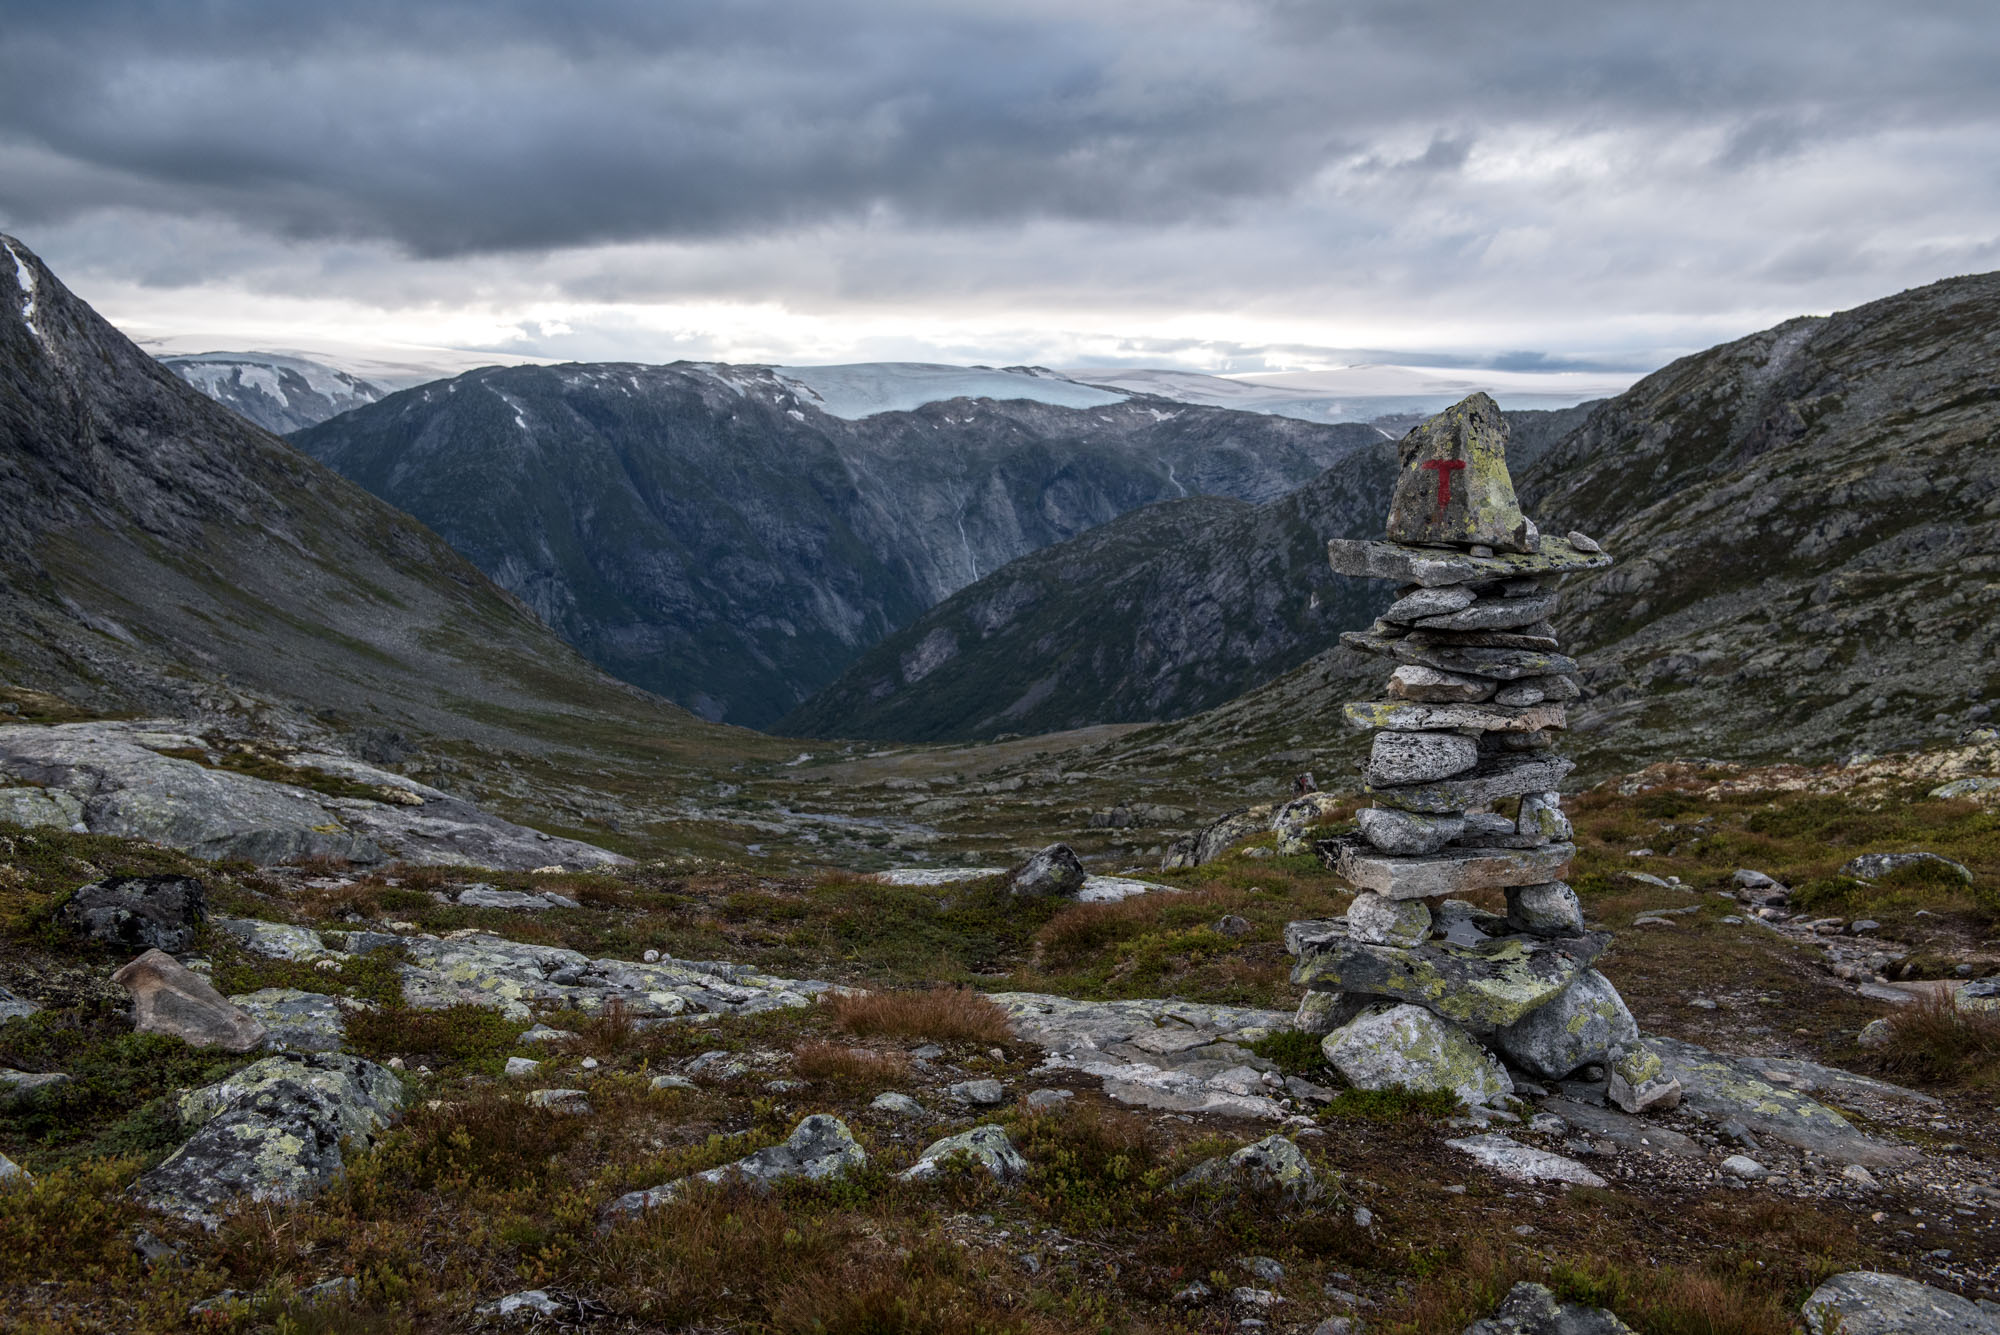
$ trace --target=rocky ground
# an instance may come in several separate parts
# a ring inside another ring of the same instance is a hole
[[[1049,761],[1047,738],[1000,756],[972,839],[935,813],[928,857],[885,879],[753,857],[590,858],[488,868],[389,859],[264,867],[171,825],[107,834],[117,784],[27,774],[12,741],[10,802],[79,803],[79,821],[0,830],[0,1067],[0,1151],[24,1172],[0,1193],[0,1271],[12,1322],[27,1330],[436,1330],[485,1328],[937,1330],[1130,1328],[1454,1331],[1541,1300],[1509,1289],[1529,1279],[1644,1331],[1788,1331],[1831,1276],[1886,1271],[1971,1300],[2000,1293],[1995,1097],[2000,1051],[1974,985],[2000,965],[1991,927],[2000,852],[1984,747],[1819,770],[1660,765],[1572,798],[1588,926],[1615,934],[1600,961],[1686,1093],[1676,1110],[1635,1118],[1607,1102],[1602,1073],[1516,1082],[1514,1101],[1471,1113],[1449,1097],[1350,1090],[1295,1022],[1287,924],[1338,917],[1348,896],[1265,812],[1204,826],[1196,817],[1197,766],[1179,786],[1111,783],[1131,739],[1107,733],[1075,744],[1086,779],[1006,783]],[[285,787],[345,829],[450,799],[387,769],[339,771],[372,791],[333,793],[302,752],[253,760],[207,738],[132,725],[90,732],[212,781]],[[798,785],[854,812],[964,791],[948,751],[802,763]],[[1017,897],[993,874],[1039,823],[1078,838],[1100,879],[1082,896]],[[1813,1300],[1860,1320],[1910,1296],[1845,1280]],[[549,844],[467,806],[448,812],[532,849]],[[1324,830],[1353,809],[1336,794],[1312,805]]]

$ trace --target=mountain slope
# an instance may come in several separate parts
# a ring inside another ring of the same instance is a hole
[[[429,530],[188,386],[76,299],[19,240],[0,238],[0,578],[0,681],[57,693],[91,709],[170,712],[187,717],[253,713],[287,727],[409,731],[513,746],[546,743],[583,719],[673,730],[693,725],[681,712],[601,676]]]
[[[956,398],[850,418],[857,400],[905,388],[863,383],[862,367],[799,370],[680,363],[489,368],[393,396],[292,437],[305,451],[426,522],[603,668],[715,718],[762,727],[791,709],[872,644],[958,589],[1011,560],[1160,499],[1198,493],[1269,501],[1293,489],[1378,432],[1105,394],[1057,379],[1050,390],[1109,399],[1085,408],[1020,399]],[[1035,382],[1044,372],[983,372]]]
[[[199,354],[162,356],[159,360],[190,385],[266,430],[282,434],[321,422],[335,415],[379,400],[387,390],[325,363],[303,358],[260,352],[208,352]]]
[[[1919,745],[1988,719],[2000,690],[2000,335],[2000,273],[1947,280],[1822,318],[1804,318],[1678,361],[1601,406],[1521,479],[1521,496],[1547,530],[1575,526],[1602,538],[1621,564],[1573,583],[1557,622],[1586,652],[1587,693],[1579,718],[1616,757],[1717,753],[1733,758],[1817,758]]]
[[[839,680],[777,724],[779,731],[809,736],[945,740],[1174,717],[1223,702],[1322,650],[1340,631],[1366,624],[1383,601],[1374,588],[1336,579],[1326,564],[1326,539],[1378,532],[1397,470],[1394,444],[1380,439],[1348,456],[1296,493],[1261,506],[1214,498],[1178,500],[1143,508],[1064,543],[1024,557],[958,593],[864,655]]]

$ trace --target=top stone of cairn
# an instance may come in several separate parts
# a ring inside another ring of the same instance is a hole
[[[1386,537],[1396,543],[1461,547],[1486,546],[1497,552],[1532,554],[1539,550],[1538,532],[1519,507],[1505,460],[1509,428],[1493,398],[1480,391],[1411,430],[1399,444],[1401,471],[1392,499]]]

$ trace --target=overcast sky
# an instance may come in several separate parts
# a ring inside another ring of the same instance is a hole
[[[2000,11],[1994,0],[1130,0],[463,0],[341,0],[331,4],[10,0],[0,21],[0,219],[107,315],[137,333],[213,336],[220,347],[406,342],[584,359],[816,362],[881,359],[1259,370],[1373,360],[1641,369],[1798,313],[1834,310],[1953,274],[2000,268]]]

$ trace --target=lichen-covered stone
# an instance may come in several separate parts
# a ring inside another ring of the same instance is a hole
[[[1739,1121],[1760,1139],[1776,1140],[1843,1163],[1856,1163],[1871,1167],[1893,1166],[1913,1161],[1918,1156],[1911,1147],[1875,1140],[1862,1134],[1838,1112],[1797,1089],[1781,1088],[1763,1078],[1763,1072],[1778,1065],[1775,1059],[1742,1058],[1716,1053],[1689,1042],[1653,1035],[1645,1040],[1682,1088],[1683,1102],[1713,1122]],[[1922,1098],[1876,1080],[1859,1084],[1856,1088],[1871,1095]],[[1852,1085],[1862,1078],[1814,1067],[1824,1077]],[[1784,1070],[1796,1076],[1801,1063],[1786,1063]]]
[[[1573,888],[1563,881],[1552,881],[1507,888],[1507,924],[1515,930],[1539,936],[1566,936],[1580,934],[1584,929],[1584,916],[1581,902]]]
[[[1463,834],[1465,821],[1457,815],[1429,815],[1403,812],[1393,807],[1364,808],[1356,814],[1360,835],[1374,848],[1393,855],[1410,856],[1434,853]]]
[[[1520,835],[1553,842],[1568,842],[1573,836],[1572,825],[1560,808],[1560,795],[1552,792],[1538,794],[1532,793],[1523,796],[1517,815],[1516,830]]]
[[[1027,1165],[1002,1127],[989,1124],[938,1140],[927,1146],[912,1166],[897,1176],[905,1181],[926,1181],[939,1176],[955,1156],[966,1159],[999,1181],[1013,1181],[1026,1175]]]
[[[1514,935],[1461,944],[1436,936],[1417,947],[1401,948],[1373,945],[1348,939],[1332,941],[1302,958],[1292,973],[1293,981],[1301,986],[1386,997],[1416,1003],[1480,1034],[1514,1022],[1558,996],[1584,970],[1590,967],[1610,942],[1607,933],[1588,933],[1575,937],[1548,939]]]
[[[112,974],[112,980],[125,988],[132,997],[135,1028],[142,1033],[159,1033],[179,1038],[195,1046],[217,1047],[227,1051],[244,1052],[263,1044],[267,1033],[254,1017],[218,993],[206,979],[190,971],[163,950],[150,949]]]
[[[1323,1035],[1348,1022],[1370,1003],[1369,999],[1341,993],[1308,990],[1303,994],[1292,1021],[1292,1027],[1301,1032],[1317,1035]]]
[[[1329,818],[1343,802],[1342,796],[1333,793],[1313,792],[1296,798],[1280,807],[1273,817],[1272,828],[1277,835],[1276,850],[1281,855],[1293,855],[1311,852],[1312,829]]]
[[[1400,474],[1391,501],[1386,535],[1391,542],[1418,544],[1486,545],[1500,551],[1530,553],[1538,551],[1535,530],[1519,508],[1505,460],[1509,427],[1497,404],[1481,391],[1414,427],[1399,443]]]
[[[59,922],[106,945],[137,951],[156,949],[175,955],[188,950],[206,916],[206,889],[198,879],[180,875],[111,876],[76,889],[56,912]]]
[[[1365,772],[1369,784],[1395,785],[1425,782],[1449,777],[1471,769],[1479,760],[1478,744],[1472,739],[1452,732],[1408,732],[1382,731],[1375,734]]]
[[[1495,1059],[1464,1031],[1420,1006],[1404,1004],[1372,1008],[1324,1038],[1321,1046],[1326,1058],[1352,1086],[1366,1090],[1402,1088],[1420,1092],[1448,1091],[1470,1106],[1487,1104],[1511,1092],[1511,1082]]]
[[[1433,853],[1404,856],[1384,855],[1363,838],[1348,836],[1322,841],[1317,846],[1324,865],[1350,886],[1398,899],[1427,898],[1551,881],[1564,875],[1574,855],[1574,845],[1563,843],[1528,849],[1497,849],[1448,847]]]
[[[234,938],[249,952],[269,958],[302,962],[308,962],[328,957],[330,953],[324,941],[312,930],[295,925],[258,920],[217,917],[213,923],[214,927]]]
[[[1632,1329],[1607,1310],[1559,1301],[1552,1291],[1540,1284],[1522,1281],[1512,1288],[1492,1317],[1477,1321],[1465,1328],[1461,1335],[1634,1335]]]
[[[1293,1197],[1310,1197],[1319,1193],[1321,1184],[1310,1162],[1294,1141],[1282,1135],[1272,1135],[1223,1156],[1204,1161],[1175,1182],[1177,1190],[1204,1187],[1258,1190],[1276,1190]]]
[[[1421,901],[1392,899],[1372,892],[1362,892],[1350,904],[1347,916],[1349,937],[1356,941],[1395,946],[1414,946],[1423,941],[1429,933],[1432,921],[1431,911]]]
[[[1609,1065],[1607,1097],[1624,1111],[1635,1114],[1650,1111],[1668,1111],[1679,1105],[1683,1087],[1667,1072],[1660,1056],[1649,1048],[1635,1044],[1616,1056]]]
[[[1011,894],[1027,897],[1072,897],[1081,889],[1086,878],[1085,869],[1073,850],[1067,844],[1057,843],[1041,849],[1009,877],[1008,887]]]
[[[273,1050],[306,1051],[338,1051],[345,1042],[345,1013],[339,1001],[331,996],[286,988],[268,988],[250,993],[233,995],[227,999],[256,1020],[266,1032],[264,1046]]]
[[[182,1121],[199,1128],[189,1140],[141,1179],[141,1192],[158,1208],[213,1228],[234,1200],[293,1200],[311,1195],[330,1183],[343,1168],[342,1141],[364,1147],[394,1115],[403,1098],[403,1086],[391,1071],[363,1059],[345,1054],[313,1053],[267,1057],[216,1083],[185,1094],[179,1102]]]
[[[1391,699],[1387,700],[1349,702],[1343,706],[1344,717],[1351,726],[1402,731],[1448,730],[1525,733],[1566,727],[1566,712],[1560,704],[1533,705],[1522,709],[1478,702],[1458,703]]]
[[[803,1119],[784,1143],[758,1151],[735,1162],[652,1188],[628,1193],[605,1206],[601,1213],[606,1219],[637,1213],[672,1201],[694,1181],[716,1184],[738,1180],[759,1191],[766,1191],[776,1182],[791,1178],[822,1179],[865,1166],[868,1156],[844,1123],[829,1114],[814,1114]]]
[[[1614,1051],[1638,1042],[1638,1026],[1612,983],[1596,970],[1585,970],[1556,998],[1515,1023],[1495,1030],[1491,1041],[1510,1062],[1532,1074],[1551,1079],[1561,1079],[1589,1063],[1607,1061]]]

